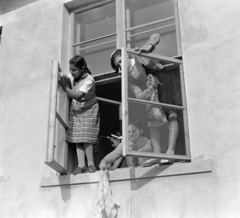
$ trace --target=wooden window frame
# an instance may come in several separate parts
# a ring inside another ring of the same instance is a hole
[[[108,0],[98,3],[75,10],[71,11],[70,18],[70,26],[69,57],[72,57],[74,47],[91,41],[95,41],[101,38],[105,38],[116,34],[116,48],[122,48],[123,55],[123,59],[126,59],[126,53],[129,52],[135,53],[132,49],[127,49],[128,45],[126,43],[126,36],[128,38],[145,33],[146,31],[135,34],[129,34],[130,30],[141,28],[147,25],[153,25],[162,21],[157,21],[135,27],[127,28],[125,26],[125,0]],[[169,57],[151,54],[146,54],[147,57],[153,57],[170,62],[169,67],[173,64],[180,64],[180,69],[182,89],[184,124],[186,151],[186,155],[171,155],[150,153],[145,153],[145,154],[133,151],[127,151],[128,141],[128,131],[127,104],[128,99],[126,94],[127,94],[126,90],[127,78],[123,76],[128,74],[123,73],[122,76],[114,75],[113,71],[98,75],[95,78],[97,83],[100,85],[106,84],[113,81],[122,79],[122,90],[122,116],[123,138],[123,156],[133,156],[156,157],[160,158],[190,161],[191,160],[190,153],[189,138],[188,129],[187,112],[185,92],[183,68],[181,58],[181,44],[178,15],[177,0],[173,0],[174,4],[177,39],[178,51],[178,56],[169,58]],[[73,44],[73,30],[75,14],[88,10],[90,10],[115,1],[116,11],[116,32],[108,35],[89,40],[79,43]],[[57,83],[58,79],[58,75],[61,70],[60,65],[57,61],[52,61],[51,83],[49,109],[48,126],[47,145],[46,158],[45,163],[62,175],[68,174],[67,168],[61,165],[55,158],[56,152],[55,138],[56,124],[56,119],[66,130],[67,125],[63,118],[58,113],[56,110],[58,86]],[[114,104],[121,104],[118,102],[110,101],[109,99],[98,98],[98,100]],[[123,63],[123,70],[126,71],[126,64]],[[148,30],[148,32],[157,30],[155,29]],[[135,99],[130,99],[128,100],[135,101]],[[160,103],[160,105],[167,106],[165,105]],[[164,28],[169,25],[161,27]],[[142,103],[148,103],[143,101],[142,101]],[[173,19],[171,16],[169,19]]]
[[[58,78],[59,74],[61,71],[60,65],[58,61],[53,60],[52,62],[51,79],[50,85],[49,106],[48,119],[47,138],[47,142],[46,157],[45,164],[46,164],[53,169],[59,173],[63,175],[67,175],[69,171],[56,160],[56,150],[57,146],[55,143],[56,137],[55,132],[56,134],[56,125],[57,119],[64,128],[65,130],[68,128],[67,124],[57,111],[57,95],[59,90],[58,85]]]
[[[170,66],[176,64],[180,66],[180,77],[182,98],[182,102],[183,106],[181,107],[173,105],[158,103],[158,105],[167,106],[173,108],[179,109],[183,111],[184,134],[185,140],[185,147],[186,155],[179,155],[159,154],[151,152],[147,152],[129,151],[128,146],[129,141],[128,130],[128,125],[129,121],[128,116],[128,101],[136,101],[144,103],[150,103],[146,101],[128,98],[128,89],[127,58],[127,53],[138,54],[134,50],[127,48],[130,46],[126,43],[126,39],[131,37],[135,35],[131,35],[130,31],[157,24],[163,22],[167,20],[173,19],[173,17],[168,17],[168,18],[152,22],[130,28],[126,26],[125,2],[127,0],[118,0],[121,1],[120,6],[122,24],[119,27],[119,32],[122,32],[121,48],[122,50],[122,123],[123,131],[122,129],[123,139],[122,141],[123,145],[123,156],[130,156],[155,158],[172,160],[187,161],[191,161],[189,136],[187,114],[187,108],[185,86],[184,80],[183,65],[181,47],[181,43],[179,18],[178,5],[177,0],[173,0],[174,7],[175,21],[177,40],[177,49],[178,53],[177,57],[169,57],[161,55],[153,54],[140,54],[143,56],[150,58],[155,58],[163,61],[169,63]],[[151,29],[151,30],[138,33],[140,34],[152,31],[156,29]],[[150,104],[157,104],[152,102]]]

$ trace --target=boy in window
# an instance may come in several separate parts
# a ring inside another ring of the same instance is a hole
[[[178,78],[174,73],[165,71],[163,65],[159,61],[151,60],[148,58],[137,55],[129,55],[127,59],[127,65],[129,86],[134,94],[135,98],[165,103],[168,104],[181,105],[181,95],[180,82]],[[147,106],[147,112],[149,120],[148,125],[154,153],[161,153],[161,140],[159,127],[164,123],[168,121],[169,137],[168,149],[165,153],[173,155],[178,135],[178,130],[177,111],[173,109],[153,106]],[[140,48],[135,48],[135,51],[149,53],[153,51],[160,40],[160,34],[153,34],[145,45]],[[121,69],[121,49],[116,49],[111,56],[111,67],[118,73]],[[144,162],[142,166],[150,166],[159,163],[159,159],[152,158]]]

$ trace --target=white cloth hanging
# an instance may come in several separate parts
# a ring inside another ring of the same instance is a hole
[[[108,171],[106,170],[100,170],[99,177],[99,182],[97,190],[97,194],[96,198],[94,202],[94,217],[97,218],[115,218],[117,217],[118,209],[118,205],[114,199],[112,195],[112,194],[108,178]]]

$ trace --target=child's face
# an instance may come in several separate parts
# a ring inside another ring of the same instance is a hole
[[[73,77],[73,78],[77,78],[81,73],[82,72],[81,69],[77,68],[72,64],[70,64],[70,71]]]
[[[119,55],[115,58],[114,63],[114,65],[119,68],[120,68],[121,71],[122,67],[122,61],[120,56]]]
[[[114,61],[114,65],[120,69],[121,71],[122,67],[122,60],[121,56],[118,55],[115,59]],[[129,57],[128,59],[127,57],[127,67],[129,67],[130,61]]]

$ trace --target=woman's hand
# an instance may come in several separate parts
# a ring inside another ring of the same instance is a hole
[[[100,170],[106,170],[107,168],[107,164],[105,160],[106,159],[102,159],[102,160],[99,165]]]

